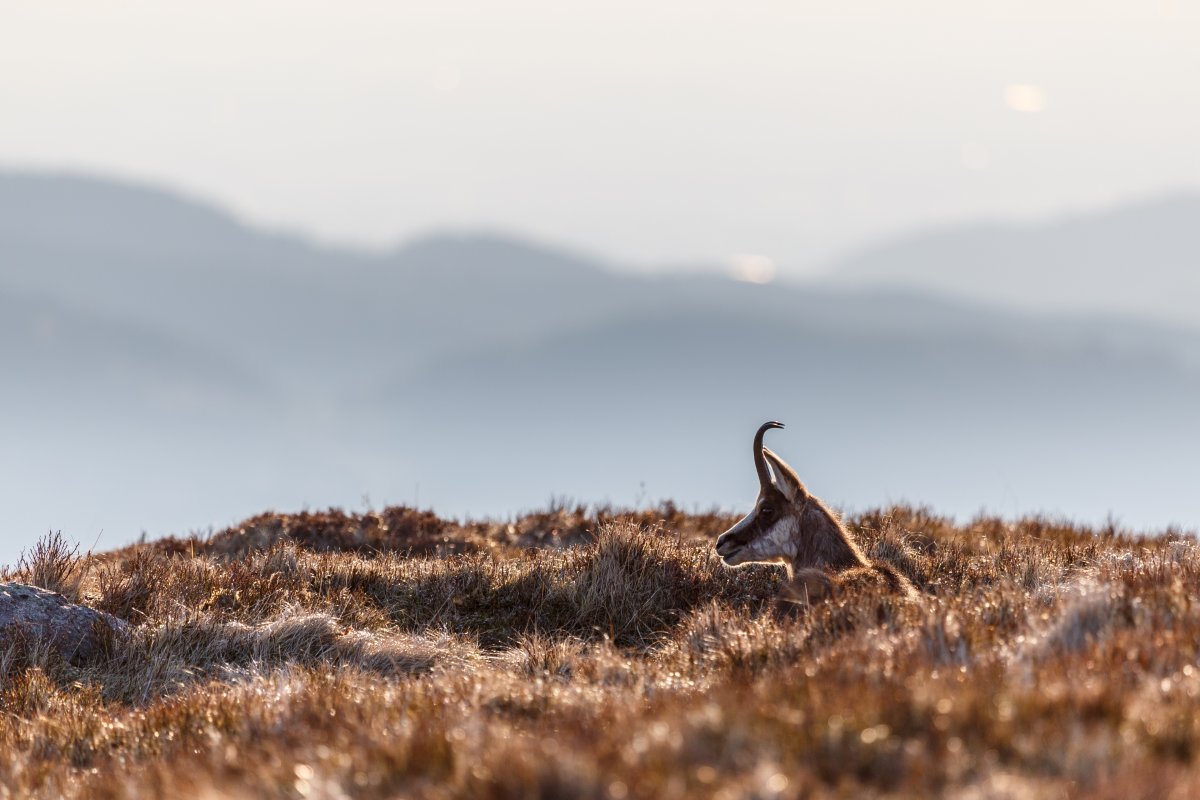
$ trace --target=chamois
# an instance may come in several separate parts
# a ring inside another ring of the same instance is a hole
[[[715,549],[725,565],[733,567],[749,563],[782,561],[787,567],[790,581],[783,593],[787,597],[810,602],[841,591],[870,587],[913,598],[919,595],[909,580],[889,565],[870,562],[838,518],[820,499],[809,493],[792,468],[762,443],[766,430],[785,427],[780,423],[772,421],[763,424],[753,437],[754,461],[760,484],[758,499],[752,511],[718,538]]]

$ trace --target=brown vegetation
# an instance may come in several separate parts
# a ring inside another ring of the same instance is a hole
[[[1034,520],[1013,524],[986,518],[959,526],[923,511],[899,508],[846,520],[868,556],[907,577],[924,595],[918,604],[880,593],[843,591],[822,604],[784,614],[774,607],[784,570],[764,564],[726,570],[712,551],[713,538],[734,520],[664,508],[633,514],[557,507],[507,524],[457,524],[404,508],[368,514],[263,515],[209,538],[170,539],[99,556],[82,556],[50,540],[4,579],[40,577],[66,596],[127,620],[130,631],[87,663],[71,664],[27,640],[0,645],[0,796],[39,797],[687,797],[959,796],[964,797],[1188,797],[1200,793],[1200,552],[1192,538],[1175,533],[1143,538]]]

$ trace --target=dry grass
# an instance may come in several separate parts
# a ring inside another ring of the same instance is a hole
[[[132,631],[97,662],[74,667],[29,642],[0,649],[0,796],[25,797],[641,797],[1111,797],[1120,799],[1200,796],[1200,551],[1191,538],[1173,533],[1143,538],[1034,520],[1013,524],[985,518],[959,527],[924,510],[896,508],[850,520],[872,557],[892,563],[926,593],[915,605],[872,594],[846,597],[810,609],[776,608],[781,570],[767,566],[725,570],[710,552],[712,538],[732,520],[665,507],[638,515],[557,507],[509,524],[456,524],[404,508],[369,514],[264,515],[207,539],[172,539],[114,553],[80,556],[60,539],[48,539],[8,575],[49,586],[130,621]]]

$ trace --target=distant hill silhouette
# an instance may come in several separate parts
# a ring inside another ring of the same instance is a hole
[[[229,413],[271,396],[271,391],[247,365],[239,364],[235,355],[213,351],[128,322],[40,298],[0,291],[0,362],[3,366],[6,409],[39,414],[114,414],[145,419],[148,415],[184,413]]]
[[[906,498],[954,511],[1050,509],[1096,520],[1112,510],[1141,525],[1200,519],[1194,493],[1185,483],[1200,433],[1200,332],[1076,305],[1074,315],[1032,313],[905,286],[863,268],[860,286],[740,283],[711,274],[656,277],[615,270],[598,258],[497,234],[437,233],[382,254],[315,245],[298,236],[258,232],[210,205],[152,188],[68,175],[0,172],[0,356],[7,389],[0,401],[0,481],[19,488],[0,518],[25,543],[51,526],[85,538],[105,529],[111,545],[146,528],[153,534],[233,521],[270,507],[416,501],[449,513],[501,513],[540,505],[553,493],[594,501],[670,497],[684,503],[732,505],[754,495],[747,436],[766,417],[790,423],[777,446],[829,499],[858,506]],[[1186,216],[1183,199],[1163,213]],[[1026,241],[1030,259],[1051,258]],[[1054,226],[1053,243],[1071,238]]]
[[[854,334],[805,325],[803,321],[688,312],[625,318],[526,347],[502,349],[440,363],[397,382],[386,396],[397,438],[424,453],[438,454],[440,443],[472,441],[486,445],[428,457],[451,476],[456,462],[487,479],[470,489],[497,505],[529,483],[558,485],[575,496],[623,496],[640,480],[663,496],[708,497],[726,504],[753,492],[746,437],[757,421],[777,416],[789,423],[780,445],[813,483],[844,502],[933,497],[965,512],[1008,502],[1049,509],[1106,508],[1144,520],[1169,508],[1181,520],[1185,508],[1195,513],[1186,485],[1191,449],[1200,438],[1200,376],[1162,360],[1126,356],[1103,348],[1025,347],[985,334],[922,331]]]
[[[873,245],[834,263],[827,273],[831,280],[850,286],[887,284],[975,299],[995,304],[1043,310],[1108,311],[1149,317],[1200,327],[1200,194],[1180,194],[1100,212],[1075,215],[1043,223],[966,225],[932,230]]]

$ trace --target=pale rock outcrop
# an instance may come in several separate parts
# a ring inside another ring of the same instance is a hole
[[[100,653],[106,641],[127,631],[127,623],[111,615],[70,602],[60,594],[37,587],[18,583],[0,583],[0,651],[14,644],[47,645],[69,661],[77,664],[88,660]]]

